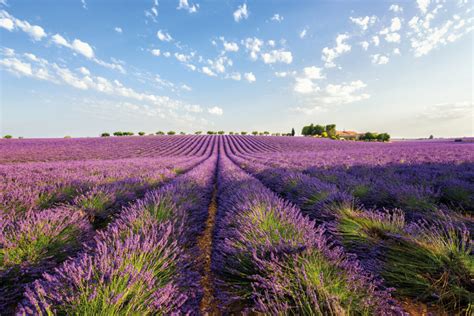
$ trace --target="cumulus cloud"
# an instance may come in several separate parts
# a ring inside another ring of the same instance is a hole
[[[205,66],[201,68],[202,73],[203,73],[209,76],[217,76],[216,73],[213,72],[209,67]]]
[[[350,17],[351,22],[352,22],[360,27],[363,31],[367,30],[369,26],[373,25],[377,20],[377,17],[374,15],[370,16],[360,17],[353,18],[355,17]]]
[[[280,63],[282,63],[291,64],[293,60],[292,54],[290,51],[276,50],[272,50],[272,51],[265,53],[262,54],[262,58],[265,64]]]
[[[160,49],[152,49],[151,52],[152,55],[156,56],[160,56],[161,54],[161,53]]]
[[[351,51],[351,46],[345,42],[349,38],[349,34],[338,34],[336,38],[336,46],[332,48],[324,47],[322,51],[322,59],[325,63],[325,67],[329,68],[337,66],[334,62],[335,59],[341,55],[350,51]]]
[[[210,113],[210,114],[219,116],[223,115],[223,109],[219,107],[215,106],[214,107],[208,108],[208,113]]]
[[[316,92],[320,90],[320,88],[315,81],[323,79],[326,77],[322,74],[322,70],[323,69],[313,66],[303,68],[302,74],[296,77],[293,89],[296,92],[302,94],[308,94]]]
[[[235,21],[238,22],[243,19],[247,19],[249,15],[249,14],[246,3],[245,3],[240,6],[238,6],[238,8],[235,12],[234,10],[233,16]]]
[[[403,12],[403,8],[400,5],[396,4],[392,4],[391,6],[390,4],[389,10],[396,13]]]
[[[247,73],[245,73],[244,76],[245,80],[246,80],[250,83],[252,83],[256,81],[256,79],[255,75],[251,72]]]
[[[256,60],[258,59],[258,54],[261,50],[261,48],[264,43],[262,40],[255,37],[253,38],[248,38],[243,42],[246,48],[250,55],[250,58],[255,61]]]
[[[380,42],[380,40],[378,36],[373,36],[372,38],[372,42],[375,46],[379,46]]]
[[[175,53],[174,55],[177,60],[184,63],[188,62],[191,58],[192,56],[180,53]]]
[[[199,7],[199,4],[194,4],[190,5],[188,2],[188,0],[179,0],[179,4],[177,8],[179,10],[185,10],[189,12],[190,13],[196,13]]]
[[[373,65],[374,64],[380,65],[387,64],[389,61],[389,57],[380,54],[376,54],[371,56]]]
[[[37,25],[31,25],[28,21],[18,19],[14,17],[4,10],[0,10],[0,27],[1,27],[9,31],[13,31],[18,29],[28,34],[33,41],[39,41],[46,37],[47,35],[43,28]]]
[[[366,52],[368,49],[370,44],[368,43],[370,42],[364,41],[363,41],[359,43]]]
[[[425,14],[427,11],[428,7],[430,4],[430,0],[416,0],[418,7],[423,14]]]
[[[173,40],[172,36],[168,33],[166,31],[160,30],[159,30],[156,35],[157,35],[158,39],[162,41],[169,42]]]
[[[227,77],[229,78],[236,81],[240,81],[241,79],[241,74],[239,72],[235,72],[231,74]]]
[[[282,16],[279,14],[274,14],[271,19],[272,21],[281,22],[284,20],[283,16]]]
[[[399,43],[401,38],[400,34],[396,33],[389,33],[385,36],[385,40],[388,42],[397,43]]]
[[[116,32],[121,34],[122,32],[123,34],[123,31],[121,27],[115,27],[114,29]]]
[[[239,49],[239,47],[237,43],[233,42],[228,42],[224,40],[223,39],[223,44],[225,52],[226,51],[233,52],[237,52]]]

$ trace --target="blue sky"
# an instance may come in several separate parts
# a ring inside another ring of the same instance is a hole
[[[336,123],[339,129],[388,132],[394,137],[473,136],[473,34],[473,6],[466,0],[363,1],[220,1],[183,0],[111,1],[76,0],[60,1],[26,1],[0,0],[0,133],[28,137],[95,136],[104,131],[126,130],[151,132],[172,130],[189,132],[203,130],[288,132],[293,127],[298,131],[307,123]]]

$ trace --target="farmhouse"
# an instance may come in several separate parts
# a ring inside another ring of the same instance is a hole
[[[358,140],[362,134],[354,131],[347,131],[343,130],[345,131],[336,131],[336,136],[341,139],[352,140]]]

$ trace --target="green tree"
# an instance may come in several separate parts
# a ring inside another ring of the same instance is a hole
[[[271,134],[267,131],[264,131],[263,133],[264,135],[268,135]]]
[[[383,142],[388,142],[390,139],[390,135],[387,133],[382,133],[378,135],[377,136],[377,140]]]
[[[223,131],[218,131],[218,134],[221,135],[225,134],[225,132]]]
[[[328,135],[328,137],[330,137],[331,138],[336,136],[336,125],[334,124],[329,124],[328,126],[327,124],[325,129]]]
[[[313,128],[311,135],[323,135],[321,134],[325,131],[325,127],[321,125],[315,125]]]
[[[295,131],[293,127],[291,131],[291,136],[295,136]]]
[[[123,136],[124,134],[124,133],[120,131],[117,131],[112,134],[115,136]]]
[[[162,135],[166,134],[162,131],[159,131],[154,134],[158,135]]]
[[[186,135],[186,133],[181,131],[179,134],[182,135]]]
[[[252,134],[253,135],[255,136],[258,135],[258,131],[253,131]]]
[[[101,134],[101,137],[108,137],[111,135],[109,133],[105,132]]]
[[[170,135],[174,135],[177,133],[174,131],[168,131],[167,134]]]
[[[138,132],[138,135],[143,136],[145,135],[145,132],[141,131],[142,132]]]
[[[323,137],[327,138],[328,137],[328,133],[325,131],[320,135]]]
[[[202,131],[197,131],[193,134],[198,135],[202,134]]]
[[[242,131],[241,134],[242,135],[247,135],[247,132],[246,131]]]
[[[230,135],[234,135],[234,132],[230,131],[229,134]]]
[[[207,131],[207,134],[209,135],[213,135],[216,133],[213,131]]]
[[[431,135],[430,134],[429,139],[434,139],[434,137],[435,136]]]
[[[8,134],[3,137],[5,139],[10,139],[14,136]]]

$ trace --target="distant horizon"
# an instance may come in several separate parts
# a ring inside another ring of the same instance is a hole
[[[295,128],[298,135],[304,125],[312,123],[335,123],[342,130],[387,132],[395,138],[451,137],[474,137],[473,58],[473,8],[468,0],[350,1],[154,0],[113,2],[89,0],[53,1],[26,1],[0,0],[0,134],[28,137],[96,136],[104,131],[129,130],[154,132],[158,129],[179,131],[202,130],[266,130],[281,133]]]

